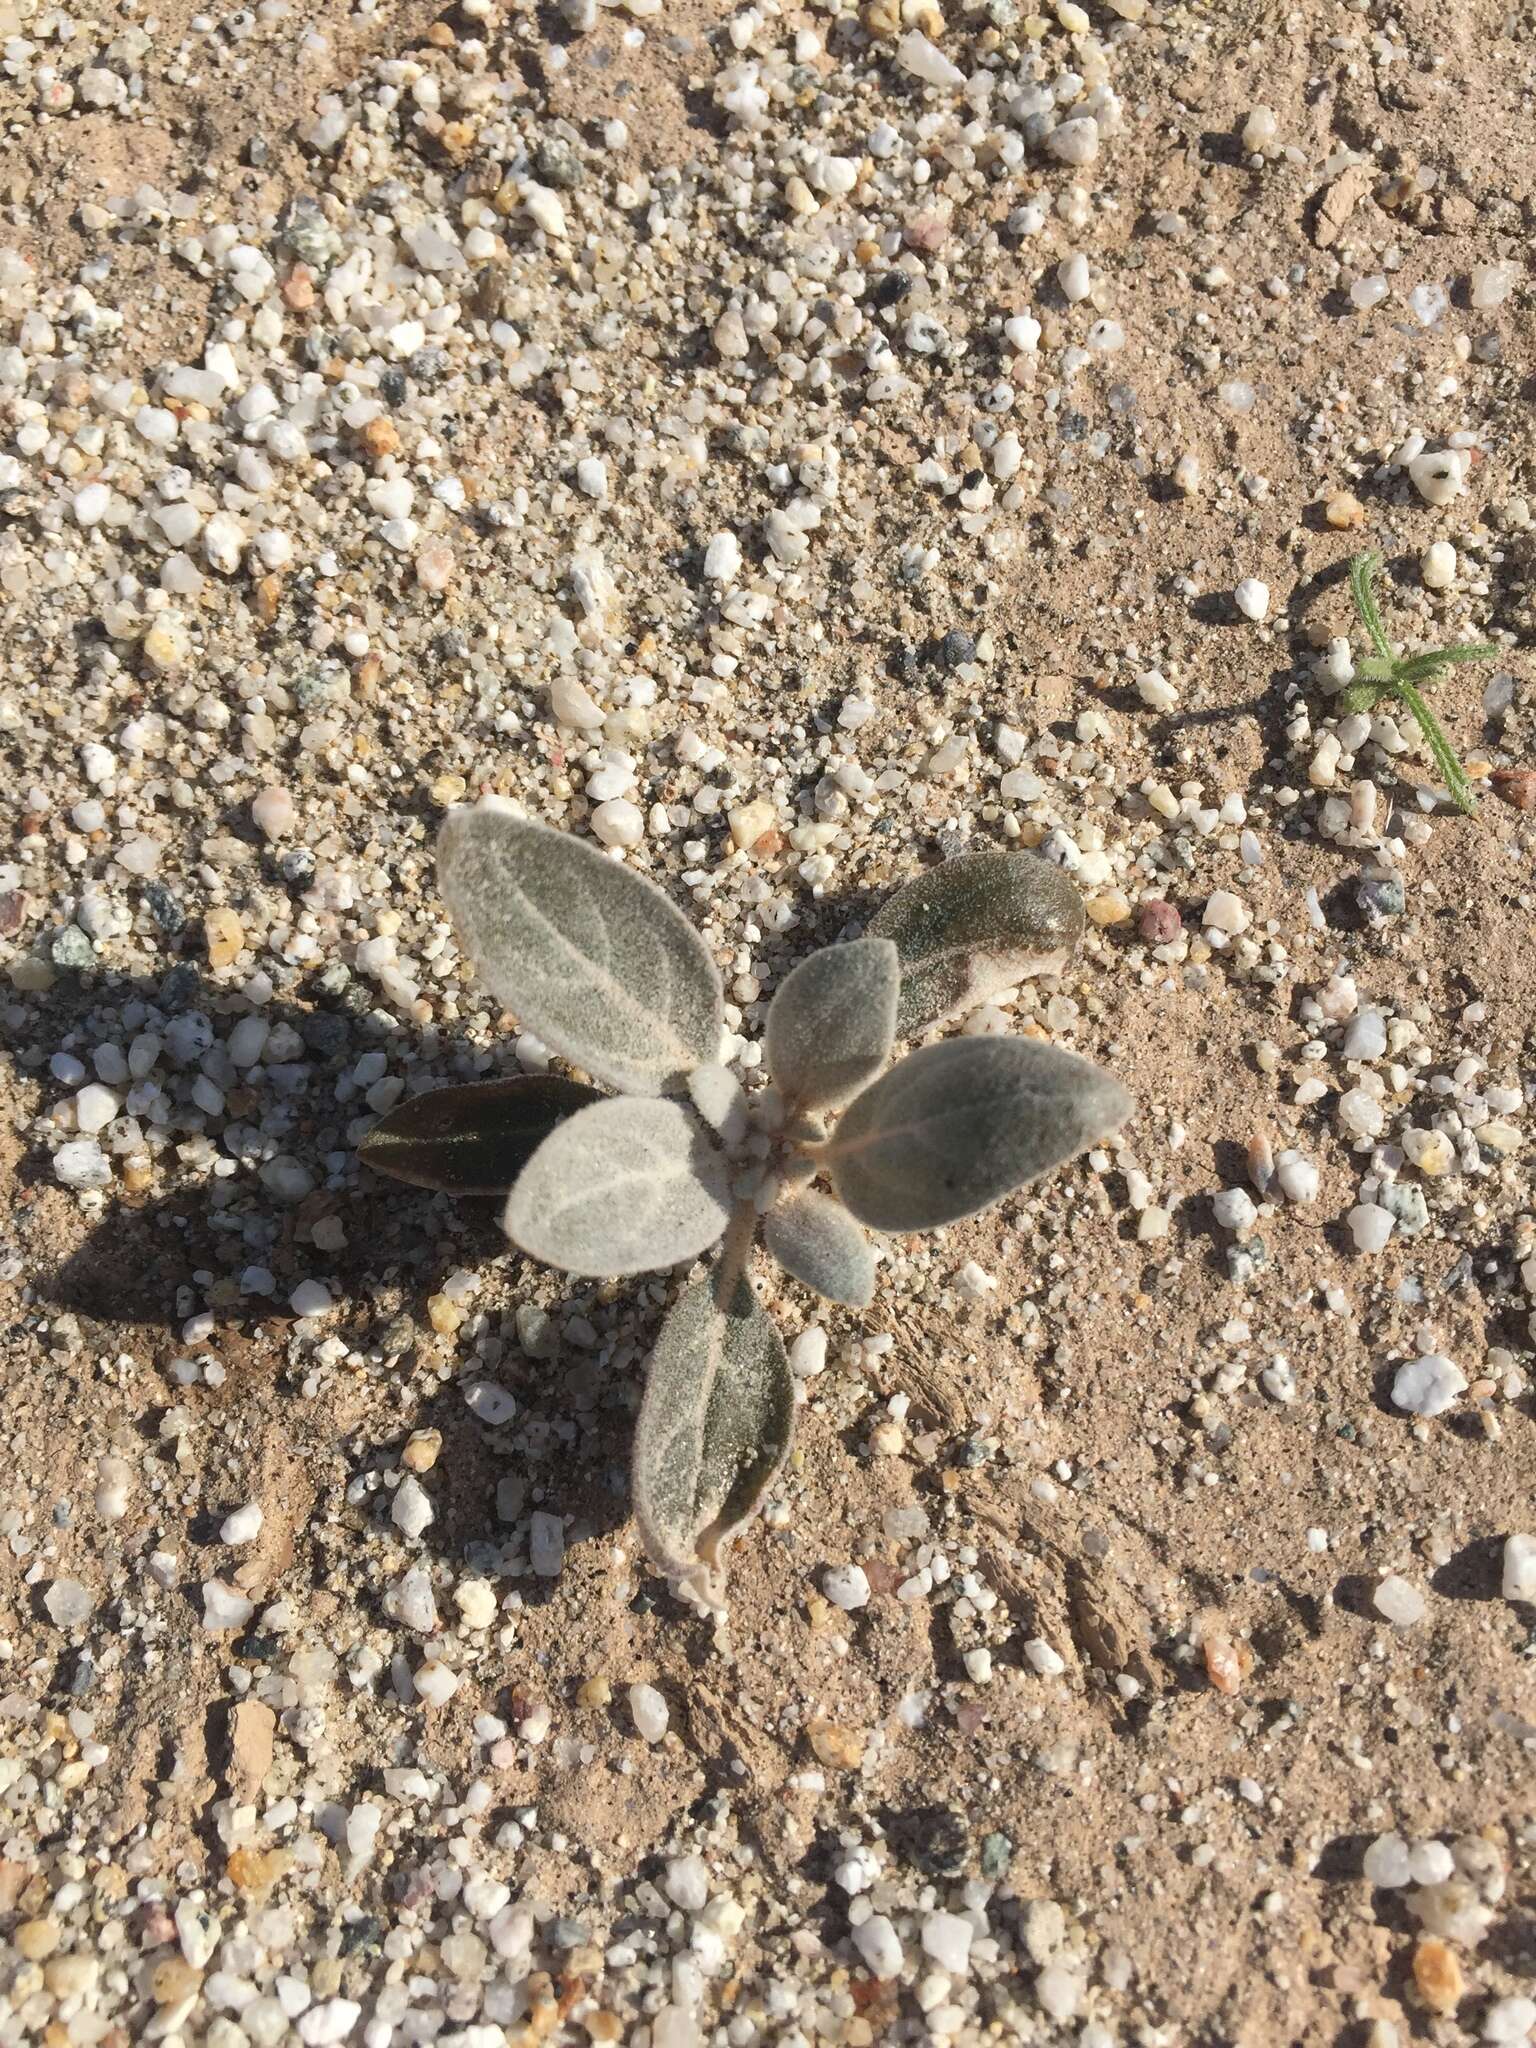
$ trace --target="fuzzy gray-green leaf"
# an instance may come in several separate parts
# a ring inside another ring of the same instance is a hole
[[[861,1229],[842,1204],[815,1190],[806,1190],[778,1203],[764,1219],[764,1240],[767,1250],[795,1278],[830,1301],[856,1308],[866,1307],[873,1298],[876,1271],[873,1252]]]
[[[520,818],[496,800],[450,812],[437,845],[440,886],[466,949],[493,995],[552,1050],[614,1087],[639,1095],[679,1091],[692,1067],[716,1060],[724,1020],[719,974],[705,944],[679,910],[655,886],[581,840]]]
[[[777,989],[767,1015],[765,1048],[769,1070],[788,1104],[797,1109],[830,1108],[848,1100],[887,1064],[893,1043],[901,971],[896,946],[887,938],[868,937],[813,953],[795,967]]]
[[[429,1090],[400,1102],[375,1123],[358,1145],[358,1158],[374,1170],[412,1185],[462,1196],[503,1194],[510,1188],[541,1142],[569,1116],[603,1099],[597,1090],[555,1075],[526,1075]]]
[[[510,1239],[528,1254],[565,1271],[586,1277],[611,1277],[668,1267],[699,1255],[721,1235],[730,1214],[729,1165],[693,1111],[680,1103],[642,1098],[604,1099],[569,1119],[539,1146],[511,1192],[502,1223]]]
[[[633,1450],[634,1509],[648,1552],[661,1570],[704,1591],[718,1582],[726,1544],[757,1506],[790,1449],[794,1405],[793,1383],[779,1331],[756,1301],[744,1273],[737,1275],[726,1307],[717,1302],[714,1277],[689,1288],[678,1299],[663,1324],[652,1357]]]
[[[1131,1114],[1132,1100],[1112,1076],[1076,1055],[1030,1040],[982,1035],[945,1041],[913,1052],[849,1106],[820,1156],[842,1201],[857,1219],[876,1230],[898,1232],[935,1228],[970,1215],[1105,1137]]]
[[[897,1035],[910,1038],[965,1012],[1030,974],[1057,971],[1075,951],[1085,926],[1080,891],[1059,869],[1032,853],[987,851],[957,856],[916,878],[890,897],[870,923],[869,934],[894,940],[901,958],[901,986],[897,1020]]]

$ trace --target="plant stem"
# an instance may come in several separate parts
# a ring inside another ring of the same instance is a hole
[[[1400,673],[1391,686],[1418,722],[1453,802],[1465,815],[1471,815],[1475,805],[1475,796],[1470,783],[1448,738],[1435,715],[1413,682]]]
[[[758,1213],[751,1201],[736,1204],[721,1243],[721,1249],[712,1279],[714,1303],[722,1314],[728,1314],[744,1276],[759,1221]]]

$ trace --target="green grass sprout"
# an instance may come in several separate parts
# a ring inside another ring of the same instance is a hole
[[[1355,555],[1349,563],[1349,582],[1357,613],[1375,651],[1355,664],[1355,680],[1341,691],[1337,702],[1349,713],[1371,710],[1384,698],[1396,697],[1415,718],[1455,806],[1466,815],[1472,815],[1476,800],[1472,785],[1443,727],[1421,693],[1420,685],[1434,681],[1444,669],[1496,657],[1499,649],[1488,643],[1463,643],[1409,657],[1399,656],[1387,636],[1372,585],[1383,558],[1378,551],[1368,550]]]

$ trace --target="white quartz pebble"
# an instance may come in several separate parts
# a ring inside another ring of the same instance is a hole
[[[1457,572],[1457,555],[1454,546],[1446,540],[1435,540],[1424,549],[1420,558],[1421,577],[1426,587],[1433,590],[1446,590],[1454,584]]]
[[[1373,1604],[1378,1614],[1393,1626],[1399,1628],[1413,1627],[1422,1620],[1426,1611],[1426,1602],[1423,1593],[1399,1574],[1387,1574],[1373,1592]]]
[[[223,1521],[220,1528],[220,1541],[228,1545],[240,1545],[253,1541],[260,1532],[263,1521],[263,1511],[257,1503],[248,1503],[232,1511]]]
[[[639,1683],[629,1687],[628,1701],[636,1732],[646,1741],[653,1744],[659,1742],[667,1732],[669,1716],[667,1704],[661,1693],[649,1684]]]
[[[644,815],[639,806],[627,798],[616,797],[599,804],[593,811],[590,822],[594,836],[607,846],[627,848],[638,845],[644,837],[645,827]]]
[[[1239,611],[1246,617],[1255,622],[1262,622],[1267,615],[1270,603],[1270,593],[1268,585],[1258,578],[1245,577],[1237,585],[1233,593],[1234,601]]]
[[[1466,1376],[1449,1358],[1437,1353],[1427,1353],[1401,1365],[1394,1376],[1391,1399],[1398,1409],[1424,1417],[1435,1417],[1449,1409],[1467,1386]]]
[[[705,578],[713,582],[727,584],[734,582],[742,567],[742,552],[735,534],[728,530],[721,530],[712,535],[705,552],[703,567]]]
[[[434,1511],[429,1497],[414,1476],[408,1475],[396,1489],[391,1506],[391,1520],[400,1533],[410,1539],[420,1536],[434,1519]]]
[[[1517,1531],[1506,1538],[1502,1556],[1502,1595],[1505,1600],[1536,1603],[1536,1535]]]
[[[1420,497],[1433,506],[1443,507],[1451,503],[1464,488],[1469,468],[1469,458],[1463,449],[1418,453],[1408,464],[1409,477]]]
[[[876,1980],[889,1981],[900,1973],[904,1960],[903,1946],[890,1919],[886,1915],[872,1914],[852,1930],[853,1944],[865,1966]]]
[[[869,1580],[863,1568],[856,1564],[828,1568],[822,1575],[822,1593],[833,1606],[845,1611],[851,1611],[865,1606],[869,1601],[871,1589]]]
[[[1384,1250],[1393,1232],[1395,1220],[1389,1211],[1375,1203],[1361,1203],[1350,1209],[1346,1220],[1356,1249],[1364,1253],[1375,1254]]]

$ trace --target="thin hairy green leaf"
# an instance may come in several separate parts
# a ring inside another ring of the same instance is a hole
[[[579,839],[520,818],[500,799],[450,811],[437,844],[440,886],[466,949],[492,993],[553,1051],[618,1089],[637,1094],[677,1093],[691,1068],[717,1059],[723,1023],[723,999],[718,972],[705,944],[679,910],[654,885]]]
[[[872,937],[829,947],[807,957],[782,981],[769,1007],[765,1034],[768,1069],[791,1109],[828,1109],[847,1101],[886,1065],[893,1045],[901,973],[897,948],[888,938]]]
[[[1396,652],[1386,634],[1374,593],[1374,578],[1383,558],[1377,550],[1366,550],[1354,556],[1349,563],[1349,583],[1356,610],[1379,656],[1390,662],[1396,662]]]
[[[978,1006],[992,995],[1033,974],[1058,971],[1077,949],[1085,923],[1080,891],[1058,868],[1030,853],[989,851],[956,856],[900,888],[869,923],[870,935],[892,939],[901,957],[901,986],[897,1018],[897,1035],[910,1038]]]
[[[763,1226],[766,1249],[795,1278],[830,1301],[857,1308],[866,1307],[873,1298],[875,1279],[874,1255],[861,1229],[842,1204],[815,1190],[806,1190],[783,1201],[768,1212]]]
[[[1399,661],[1394,672],[1394,681],[1412,683],[1433,679],[1441,669],[1495,658],[1500,651],[1496,646],[1486,643],[1461,643],[1446,648],[1434,650]]]
[[[1456,753],[1436,716],[1413,683],[1400,676],[1395,686],[1397,693],[1419,724],[1452,801],[1467,816],[1475,810],[1475,794]]]
[[[817,1156],[829,1172],[837,1194],[856,1219],[879,1231],[902,1232],[934,1228],[970,1215],[1105,1137],[1130,1115],[1133,1105],[1125,1090],[1107,1073],[1076,1055],[1028,1039],[982,1036],[950,1040],[918,1049],[853,1102]]]
[[[782,1340],[739,1267],[685,1289],[670,1310],[653,1351],[634,1443],[633,1492],[635,1513],[647,1550],[661,1571],[718,1605],[726,1546],[757,1507],[787,1454],[793,1429],[794,1390]]]
[[[358,1157],[373,1170],[409,1184],[461,1196],[505,1194],[542,1141],[568,1117],[602,1099],[597,1090],[555,1075],[529,1075],[434,1089],[403,1100],[379,1119],[358,1144]]]
[[[1361,712],[1371,709],[1380,702],[1383,696],[1391,694],[1390,683],[1363,682],[1345,686],[1335,699],[1338,709],[1347,714]]]
[[[631,1098],[603,1100],[569,1118],[540,1145],[513,1187],[502,1222],[508,1236],[524,1252],[562,1270],[586,1277],[611,1277],[668,1267],[697,1256],[720,1237],[730,1216],[729,1164],[692,1110],[679,1102]]]

